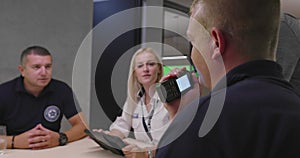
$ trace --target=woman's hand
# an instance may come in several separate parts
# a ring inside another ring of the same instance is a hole
[[[148,158],[147,150],[141,148],[140,149],[137,145],[132,144],[128,145],[122,149],[123,152],[126,158]]]
[[[179,98],[169,103],[164,103],[165,107],[168,111],[170,116],[170,119],[173,119],[178,112],[194,100],[200,97],[200,85],[195,73],[192,73],[192,77],[194,82],[193,84],[193,88],[187,92]],[[175,77],[179,75],[184,71],[187,69],[183,68],[180,69],[176,68],[174,68],[176,69],[172,69],[165,77],[164,75],[160,81],[161,82],[162,82],[169,79],[170,78]]]

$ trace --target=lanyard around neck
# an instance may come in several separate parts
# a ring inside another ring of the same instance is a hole
[[[151,121],[153,117],[154,113],[154,109],[156,108],[156,105],[158,101],[159,100],[154,101],[155,105],[154,103],[151,111],[149,115],[148,121],[146,124],[144,113],[143,106],[142,108],[142,116],[143,114],[142,119],[143,126],[150,140],[153,141],[153,138],[150,132],[151,126]],[[143,105],[145,105],[146,108],[146,106],[143,101]]]

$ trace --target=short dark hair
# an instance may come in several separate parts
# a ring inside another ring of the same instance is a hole
[[[39,46],[32,46],[30,47],[29,47],[24,50],[23,51],[21,54],[20,60],[20,64],[23,65],[25,63],[25,59],[27,56],[28,55],[32,54],[36,55],[45,56],[51,56],[51,54],[46,48]]]
[[[191,7],[191,11],[197,9],[197,5],[201,4],[203,6],[202,12],[195,15],[196,18],[209,32],[212,27],[217,27],[223,31],[228,33],[229,37],[230,37],[237,41],[240,48],[245,54],[257,57],[266,56],[270,58],[274,59],[274,54],[277,44],[279,27],[280,15],[280,0],[211,0],[194,0],[194,1]],[[265,52],[264,54],[261,54],[261,50]]]

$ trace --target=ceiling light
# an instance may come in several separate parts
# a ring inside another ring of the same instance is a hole
[[[162,57],[162,60],[178,60],[187,59],[187,56],[171,56],[167,57]]]

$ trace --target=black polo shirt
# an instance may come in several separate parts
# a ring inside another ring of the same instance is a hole
[[[71,89],[67,84],[57,80],[53,79],[49,83],[40,94],[38,97],[28,93],[24,87],[23,81],[23,77],[18,77],[0,85],[0,125],[7,125],[7,135],[17,135],[34,128],[37,124],[41,123],[45,127],[53,131],[58,132],[60,128],[63,114],[67,119],[77,114],[81,110],[73,96],[73,93]]]
[[[194,157],[213,158],[283,158],[300,157],[300,98],[290,84],[283,79],[280,66],[274,62],[261,60],[249,62],[239,66],[230,71],[227,75],[227,89],[218,84],[211,94],[207,96],[194,101],[176,116],[164,134],[159,144],[159,148],[156,154],[156,158],[190,158]],[[212,127],[206,125],[202,126],[205,119],[208,118],[208,121],[212,121],[216,117],[218,118]],[[205,129],[209,131],[206,135],[198,135]],[[224,102],[222,100],[221,92],[226,92]],[[222,106],[221,113],[217,113],[217,106]]]

